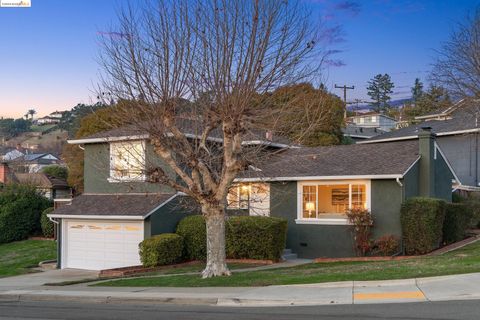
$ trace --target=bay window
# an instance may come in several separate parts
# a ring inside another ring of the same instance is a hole
[[[369,199],[370,181],[313,181],[311,182],[298,182],[298,190],[299,194],[298,201],[298,209],[299,209],[297,222],[313,223],[316,222],[320,223],[324,222],[344,224],[347,222],[346,213],[348,210],[356,208],[369,209]]]

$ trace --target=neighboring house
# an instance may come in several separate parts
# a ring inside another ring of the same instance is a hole
[[[379,113],[371,112],[360,114],[348,118],[346,121],[352,123],[358,127],[371,128],[377,128],[385,132],[391,131],[396,128],[396,120],[383,114]]]
[[[58,178],[42,173],[15,173],[16,181],[20,184],[29,185],[34,187],[43,195],[50,200],[55,201],[55,200],[72,199],[72,189],[68,185],[67,181],[63,179]]]
[[[31,154],[26,154],[21,157],[17,157],[10,162],[12,168],[15,172],[32,173],[38,173],[44,168],[48,166],[55,165],[59,165],[63,162],[56,156],[50,153],[33,153]]]
[[[2,158],[3,161],[12,161],[20,158],[24,156],[24,153],[17,148],[18,149],[14,149],[7,152],[5,154]]]
[[[401,237],[400,207],[404,199],[415,196],[428,196],[451,200],[451,185],[455,175],[444,158],[431,132],[425,131],[419,140],[371,145],[353,145],[312,148],[293,148],[269,134],[249,138],[244,144],[265,145],[274,152],[265,164],[252,167],[238,177],[227,198],[228,213],[282,217],[288,220],[287,246],[302,258],[354,256],[352,233],[344,211],[356,207],[370,209],[375,218],[375,237],[390,234]],[[144,239],[160,233],[173,232],[179,220],[187,214],[197,213],[193,206],[182,206],[189,199],[166,186],[147,182],[146,170],[148,162],[163,166],[144,134],[117,129],[70,142],[81,145],[85,152],[85,193],[74,199],[71,204],[62,206],[49,215],[59,226],[59,267],[99,270],[140,264],[138,245]],[[209,140],[220,143],[222,138],[213,133]],[[190,138],[195,138],[194,133],[188,133]],[[172,172],[164,165],[165,172]]]
[[[459,179],[456,188],[473,191],[480,191],[480,163],[479,159],[480,153],[479,139],[480,127],[480,103],[477,101],[472,101],[462,100],[451,107],[445,110],[425,116],[417,117],[417,120],[425,122],[416,124],[377,136],[359,143],[366,144],[383,142],[387,142],[417,139],[422,127],[427,126],[431,127],[433,132],[437,135],[437,142],[443,151],[448,160],[457,174]]]
[[[45,125],[56,124],[60,123],[64,112],[56,111],[49,114],[49,115],[35,120],[35,123],[38,125]]]
[[[342,129],[343,135],[344,137],[348,137],[349,138],[354,142],[363,141],[385,133],[386,132],[378,128],[373,127],[363,127],[348,123],[346,127]]]

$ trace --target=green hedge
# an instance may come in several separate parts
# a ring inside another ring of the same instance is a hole
[[[51,213],[54,209],[55,208],[51,207],[46,209],[42,212],[40,220],[42,232],[43,236],[47,238],[53,238],[54,236],[54,223],[46,216]]]
[[[226,223],[226,253],[228,258],[241,259],[279,260],[285,247],[286,241],[287,221],[279,218],[263,217],[238,216],[229,218]],[[185,258],[191,260],[206,260],[206,230],[204,217],[200,215],[185,217],[179,224],[177,228],[177,234],[181,235],[184,239],[185,247]]]
[[[184,258],[187,260],[197,260],[206,261],[206,227],[204,218],[200,215],[193,215],[183,218],[179,223],[175,232],[184,239],[185,248],[184,249]]]
[[[425,198],[410,198],[402,205],[401,212],[401,221],[403,234],[405,253],[409,255],[425,254],[436,249],[440,246],[442,239],[443,224],[445,217],[445,210],[446,205],[445,201],[439,199]]]
[[[226,227],[226,251],[227,257],[237,259],[249,259],[272,260],[276,261],[280,260],[282,254],[286,244],[287,221],[284,219],[268,217],[250,216],[231,217],[227,222]]]
[[[156,235],[141,242],[139,246],[140,258],[144,267],[151,267],[163,265],[173,264],[182,261],[183,245],[183,240],[181,236],[173,233],[166,233],[164,234]]]
[[[5,189],[0,195],[0,243],[4,243],[26,239],[29,236],[41,233],[41,228],[40,219],[42,211],[51,206],[51,202],[36,192],[35,189],[26,187],[12,186]]]
[[[448,203],[446,206],[446,212],[445,219],[443,227],[443,238],[444,242],[448,244],[456,242],[464,239],[465,237],[466,231],[469,227],[473,216],[471,209],[468,205],[461,203]]]

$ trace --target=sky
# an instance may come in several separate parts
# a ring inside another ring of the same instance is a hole
[[[116,12],[128,0],[31,0],[32,6],[28,8],[0,8],[0,117],[22,117],[28,109],[34,108],[40,117],[54,111],[70,109],[78,103],[95,103],[96,99],[93,90],[98,80],[99,70],[97,62],[99,33],[109,29],[110,25],[115,22]],[[356,1],[334,0],[301,0],[312,10],[312,20],[322,21],[326,35],[331,30],[341,30],[339,38],[329,44],[328,50],[339,50],[325,67],[323,78],[328,88],[339,96],[343,92],[334,88],[334,84],[355,86],[355,90],[349,90],[347,100],[359,99],[368,100],[366,92],[367,81],[379,73],[389,73],[395,85],[393,99],[410,97],[410,89],[416,77],[426,82],[431,65],[435,57],[435,50],[446,40],[457,22],[462,21],[480,2],[471,0],[370,0]]]

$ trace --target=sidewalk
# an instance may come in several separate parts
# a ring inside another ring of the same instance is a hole
[[[47,300],[98,303],[132,303],[136,304],[161,303],[206,305],[229,306],[295,306],[345,304],[367,304],[417,302],[454,300],[480,299],[480,272],[470,274],[401,280],[379,281],[353,281],[317,284],[242,288],[218,288],[214,287],[204,288],[108,288],[102,287],[68,286],[61,289],[43,286],[30,289],[24,288],[10,290],[5,287],[0,286],[0,301],[40,301]]]

